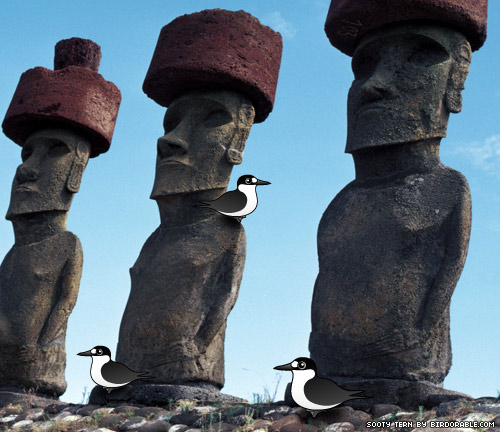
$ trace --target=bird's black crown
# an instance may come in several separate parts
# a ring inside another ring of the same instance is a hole
[[[253,175],[244,175],[238,178],[237,184],[238,186],[244,184],[248,185],[255,184],[257,180]]]
[[[293,364],[297,363],[297,364],[296,368],[294,365],[293,369],[298,370],[302,370],[311,369],[315,371],[316,372],[317,370],[315,362],[311,359],[306,357],[298,357],[291,363]]]
[[[111,353],[109,349],[105,346],[95,346],[95,347],[91,349],[91,351],[92,355],[99,356],[107,355],[107,356],[111,357]]]

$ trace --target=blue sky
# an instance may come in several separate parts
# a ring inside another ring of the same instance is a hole
[[[102,46],[101,74],[120,88],[123,98],[110,151],[90,161],[69,214],[68,229],[79,235],[84,251],[84,265],[78,301],[69,320],[66,345],[68,389],[61,400],[80,403],[85,386],[92,388],[89,359],[75,355],[98,344],[107,345],[115,355],[120,322],[130,290],[129,268],[133,265],[145,240],[160,223],[156,203],[149,199],[153,182],[157,138],[162,135],[163,109],[142,93],[142,84],[161,28],[177,16],[209,8],[244,9],[283,34],[284,50],[274,110],[265,122],[253,126],[246,146],[243,164],[234,169],[229,189],[234,189],[238,176],[249,173],[273,183],[259,190],[259,209],[244,221],[248,242],[246,266],[238,300],[229,317],[226,335],[226,393],[252,399],[252,393],[263,393],[266,387],[273,393],[279,379],[278,400],[291,375],[273,370],[274,366],[308,354],[307,346],[310,329],[310,306],[317,269],[316,234],[320,217],[333,197],[355,176],[351,156],[344,153],[346,130],[346,98],[352,77],[349,58],[330,46],[323,29],[329,2],[322,0],[267,1],[213,0],[185,1],[158,0],[146,1],[88,1],[9,2],[2,0],[0,61],[0,112],[2,120],[22,72],[37,65],[52,68],[54,45],[61,39],[77,36],[93,40]],[[498,322],[500,277],[500,126],[500,88],[497,77],[500,64],[500,2],[490,1],[488,39],[482,49],[474,54],[464,96],[463,112],[451,116],[447,138],[441,142],[442,162],[464,173],[470,184],[473,207],[472,233],[467,261],[451,302],[451,329],[453,364],[444,386],[473,396],[496,395],[500,387]],[[20,162],[20,148],[2,134],[0,138],[0,216],[5,215],[10,199],[10,188],[16,167]],[[14,243],[11,223],[0,218],[0,260]]]

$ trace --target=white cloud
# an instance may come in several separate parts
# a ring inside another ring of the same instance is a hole
[[[455,152],[468,158],[478,168],[489,173],[494,174],[500,177],[500,135],[494,135],[481,142],[475,142],[459,147]]]
[[[296,33],[296,30],[292,23],[283,17],[280,12],[277,11],[266,14],[261,20],[262,23],[267,25],[277,32],[281,33],[282,36],[289,39],[294,37]]]

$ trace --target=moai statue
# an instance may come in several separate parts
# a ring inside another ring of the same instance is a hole
[[[83,172],[90,157],[98,156],[109,148],[121,99],[120,92],[113,83],[105,81],[97,72],[101,56],[100,47],[90,40],[74,38],[60,41],[55,48],[55,71],[40,67],[28,70],[22,75],[2,125],[4,133],[22,148],[22,163],[17,169],[12,186],[11,199],[6,218],[13,223],[15,243],[0,265],[0,387],[30,390],[53,397],[61,395],[66,390],[65,371],[65,337],[68,318],[77,299],[82,267],[82,248],[78,238],[66,229],[66,219],[74,195],[79,189]]]
[[[480,48],[486,37],[487,1],[437,0],[364,1],[332,0],[325,28],[331,43],[352,58],[354,78],[348,97],[348,127],[346,153],[352,153],[357,177],[343,189],[328,206],[319,224],[318,237],[319,270],[312,303],[312,329],[309,345],[311,356],[317,364],[319,373],[356,390],[364,390],[372,399],[352,402],[356,404],[385,402],[415,408],[464,395],[441,388],[451,365],[451,351],[449,329],[449,310],[451,297],[464,265],[468,247],[471,221],[470,193],[466,180],[461,173],[442,165],[439,156],[440,140],[445,137],[449,115],[461,111],[464,84],[471,59],[471,51]]]
[[[158,204],[161,224],[145,243],[135,264],[131,269],[131,291],[121,324],[116,359],[133,369],[150,372],[154,379],[128,386],[138,400],[137,390],[141,385],[152,389],[156,383],[177,385],[173,397],[187,397],[179,388],[190,386],[217,394],[224,384],[224,345],[226,320],[236,301],[243,270],[246,251],[246,241],[243,225],[210,209],[196,208],[200,201],[210,201],[221,195],[227,188],[233,166],[241,163],[244,146],[253,123],[265,121],[273,106],[282,50],[281,36],[244,11],[231,11],[215,9],[178,17],[162,29],[143,87],[146,94],[162,106],[168,107],[164,120],[165,135],[159,139],[157,146],[156,175],[151,196]],[[108,397],[118,397],[114,390]]]

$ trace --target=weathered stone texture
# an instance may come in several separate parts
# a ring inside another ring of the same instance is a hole
[[[316,281],[312,309],[311,357],[315,360],[321,373],[329,377],[373,377],[441,383],[448,372],[451,364],[451,350],[449,336],[449,302],[465,261],[470,231],[470,195],[466,181],[460,173],[436,163],[432,169],[397,172],[392,176],[354,180],[336,196],[323,215],[318,232],[319,273]]]
[[[67,321],[76,301],[81,274],[83,256],[80,243],[75,235],[70,232],[62,232],[35,243],[14,246],[6,256],[0,268],[0,344],[1,350],[0,373],[0,385],[22,388],[32,388],[41,393],[60,395],[66,390],[64,375],[66,360],[64,347]]]
[[[74,38],[61,41],[56,50],[56,70],[51,70],[41,67],[30,69],[22,74],[12,100],[2,124],[3,131],[12,140],[22,146],[27,138],[36,130],[49,127],[62,127],[71,128],[85,134],[92,141],[91,157],[95,157],[109,149],[121,100],[121,93],[113,83],[106,80],[92,68],[98,67],[97,54],[98,46],[90,41]],[[82,48],[88,48],[90,59],[86,59]]]
[[[98,72],[101,58],[101,53],[100,46],[91,40],[78,38],[70,38],[58,42],[55,47],[54,66],[54,70],[64,69],[70,65],[84,67],[90,69],[95,72]]]
[[[221,388],[224,382],[224,340],[226,319],[236,300],[243,271],[246,245],[244,230],[242,225],[224,216],[217,214],[190,225],[173,227],[159,227],[146,242],[137,261],[131,269],[132,288],[120,329],[120,340],[117,353],[117,360],[126,364],[133,370],[148,370],[155,378],[151,381],[160,383],[207,382]]]
[[[351,55],[354,78],[348,97],[348,131],[346,151],[353,154],[357,177],[337,195],[323,215],[318,230],[319,273],[316,281],[312,305],[312,329],[309,345],[310,352],[318,367],[318,373],[350,388],[363,390],[374,399],[348,402],[353,406],[363,407],[371,403],[392,403],[415,408],[419,403],[431,406],[437,402],[465,396],[442,388],[442,383],[451,365],[451,351],[449,331],[449,310],[451,297],[465,262],[470,234],[471,218],[470,192],[465,178],[458,172],[440,164],[439,145],[446,132],[449,114],[460,112],[462,105],[461,95],[471,59],[470,43],[478,43],[469,35],[470,41],[459,31],[449,27],[460,10],[449,6],[455,4],[482,15],[482,1],[475,9],[462,2],[404,1],[411,13],[411,5],[424,4],[439,17],[442,6],[451,20],[444,23],[418,21],[418,14],[411,15],[415,20],[400,23],[399,6],[388,10],[388,21],[378,22],[374,12],[374,29],[355,39],[351,48],[333,39],[334,45]],[[349,19],[348,10],[366,12],[361,6],[367,2],[346,2],[333,0],[327,23]],[[374,5],[390,4],[376,1]]]
[[[67,321],[77,299],[82,267],[83,255],[79,240],[73,233],[66,231],[66,219],[74,194],[79,190],[83,173],[90,156],[96,156],[109,148],[121,96],[114,84],[107,82],[96,72],[83,66],[88,66],[97,70],[100,56],[99,46],[91,41],[74,38],[59,43],[56,47],[55,65],[64,69],[53,71],[40,67],[28,70],[21,78],[2,126],[6,135],[22,147],[22,162],[16,172],[12,187],[10,203],[6,218],[13,222],[15,243],[0,266],[0,386],[3,398],[17,400],[15,389],[55,398],[67,389],[64,374],[66,362],[65,341]]]
[[[258,19],[243,11],[230,11],[219,9],[213,9],[178,17],[162,29],[143,87],[144,92],[159,104],[168,107],[174,98],[188,91],[203,88],[217,88],[228,89],[240,92],[250,98],[256,111],[255,122],[261,122],[265,120],[272,109],[274,101],[282,50],[282,40],[280,34],[261,24]]]
[[[390,24],[421,20],[419,21],[441,22],[463,33],[469,41],[473,50],[478,50],[483,44],[486,38],[488,0],[355,0],[332,0],[325,24],[325,31],[332,45],[346,54],[352,55],[362,37],[371,30]]]

